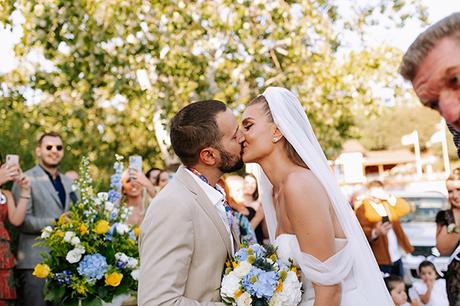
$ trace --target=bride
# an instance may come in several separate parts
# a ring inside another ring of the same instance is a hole
[[[283,88],[269,87],[263,94],[250,102],[243,115],[242,121],[243,133],[241,141],[243,148],[243,159],[246,163],[251,162],[257,163],[261,166],[260,181],[263,205],[271,241],[278,245],[278,253],[281,258],[293,258],[302,271],[304,291],[301,305],[310,306],[388,306],[393,305],[371,250],[353,211],[342,194],[300,103],[293,93]]]

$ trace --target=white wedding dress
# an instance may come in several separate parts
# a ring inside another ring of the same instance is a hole
[[[341,284],[342,300],[340,306],[394,306],[369,244],[357,219],[347,200],[343,194],[309,122],[304,109],[297,97],[287,89],[276,87],[268,87],[262,95],[267,101],[274,121],[286,140],[290,143],[306,165],[321,183],[327,193],[329,200],[346,239],[336,239],[336,253],[331,257],[323,262],[308,254],[301,252],[296,235],[283,234],[278,237],[274,236],[277,229],[277,218],[275,208],[273,204],[273,187],[261,167],[254,167],[254,173],[258,179],[260,193],[266,221],[271,242],[278,245],[278,253],[281,258],[293,258],[302,271],[304,291],[301,306],[310,306],[314,304],[314,291],[312,283],[323,285]]]
[[[346,239],[335,238],[336,251],[335,255],[323,262],[308,254],[301,252],[296,236],[292,234],[281,234],[276,239],[274,243],[278,248],[278,256],[286,262],[290,258],[294,259],[294,264],[300,268],[302,273],[302,280],[304,293],[302,297],[301,306],[313,306],[315,297],[314,290],[312,283],[329,284],[341,284],[341,306],[347,306],[370,305],[366,300],[365,296],[362,295],[355,280],[355,276],[353,272],[353,260],[349,251]]]

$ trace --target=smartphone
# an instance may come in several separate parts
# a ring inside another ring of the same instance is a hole
[[[19,165],[19,156],[15,154],[10,154],[6,155],[6,163],[9,164],[14,164]]]
[[[390,222],[389,219],[389,217],[387,216],[382,216],[382,223]]]
[[[134,155],[129,157],[129,169],[137,170],[138,172],[142,172],[142,157],[138,155]]]

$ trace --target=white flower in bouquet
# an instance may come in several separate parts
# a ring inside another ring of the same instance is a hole
[[[79,246],[68,252],[66,256],[66,260],[71,264],[76,263],[80,261],[82,256],[85,252],[85,248],[81,246]]]
[[[294,271],[288,271],[286,278],[283,282],[281,291],[276,293],[272,298],[268,306],[298,305],[301,302],[301,284],[298,280],[297,275]]]
[[[79,238],[75,236],[75,237],[72,238],[70,242],[72,245],[76,246],[80,245],[80,240]]]
[[[129,257],[126,267],[130,269],[135,269],[138,265],[138,260],[136,258],[130,257]]]
[[[135,280],[137,281],[139,276],[139,269],[135,269],[137,270],[133,270],[131,273],[131,277]]]
[[[123,223],[118,223],[116,226],[116,230],[118,234],[123,235],[126,233],[128,233],[130,229],[129,230],[129,226]]]
[[[128,262],[129,258],[127,255],[121,252],[117,252],[115,255],[115,259],[124,263]]]
[[[70,231],[66,231],[68,232],[65,232],[64,238],[63,238],[65,242],[69,242],[70,243],[73,237],[74,238],[76,236],[74,232]]]
[[[105,210],[109,212],[111,212],[113,210],[114,206],[114,204],[112,202],[108,201],[106,201],[104,207]]]
[[[42,239],[46,239],[49,238],[52,231],[52,227],[50,226],[46,226],[42,231],[41,237]]]
[[[97,195],[98,199],[102,200],[101,201],[101,202],[105,202],[108,201],[109,195],[107,192],[99,192]]]
[[[249,293],[245,292],[239,296],[236,300],[237,306],[251,306],[252,304],[252,299]]]
[[[241,283],[241,278],[240,278],[232,271],[227,275],[223,278],[221,286],[221,295],[232,298],[235,298],[235,293],[239,290],[241,286],[240,281]]]
[[[236,276],[241,279],[247,274],[248,274],[252,267],[252,265],[247,261],[243,261],[241,262],[240,262],[233,272],[235,275]]]

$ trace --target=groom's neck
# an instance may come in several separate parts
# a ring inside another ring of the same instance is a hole
[[[215,186],[222,175],[222,173],[219,169],[200,164],[198,164],[193,167],[194,168],[203,175],[205,176],[208,181],[208,182],[212,187],[216,187]]]

